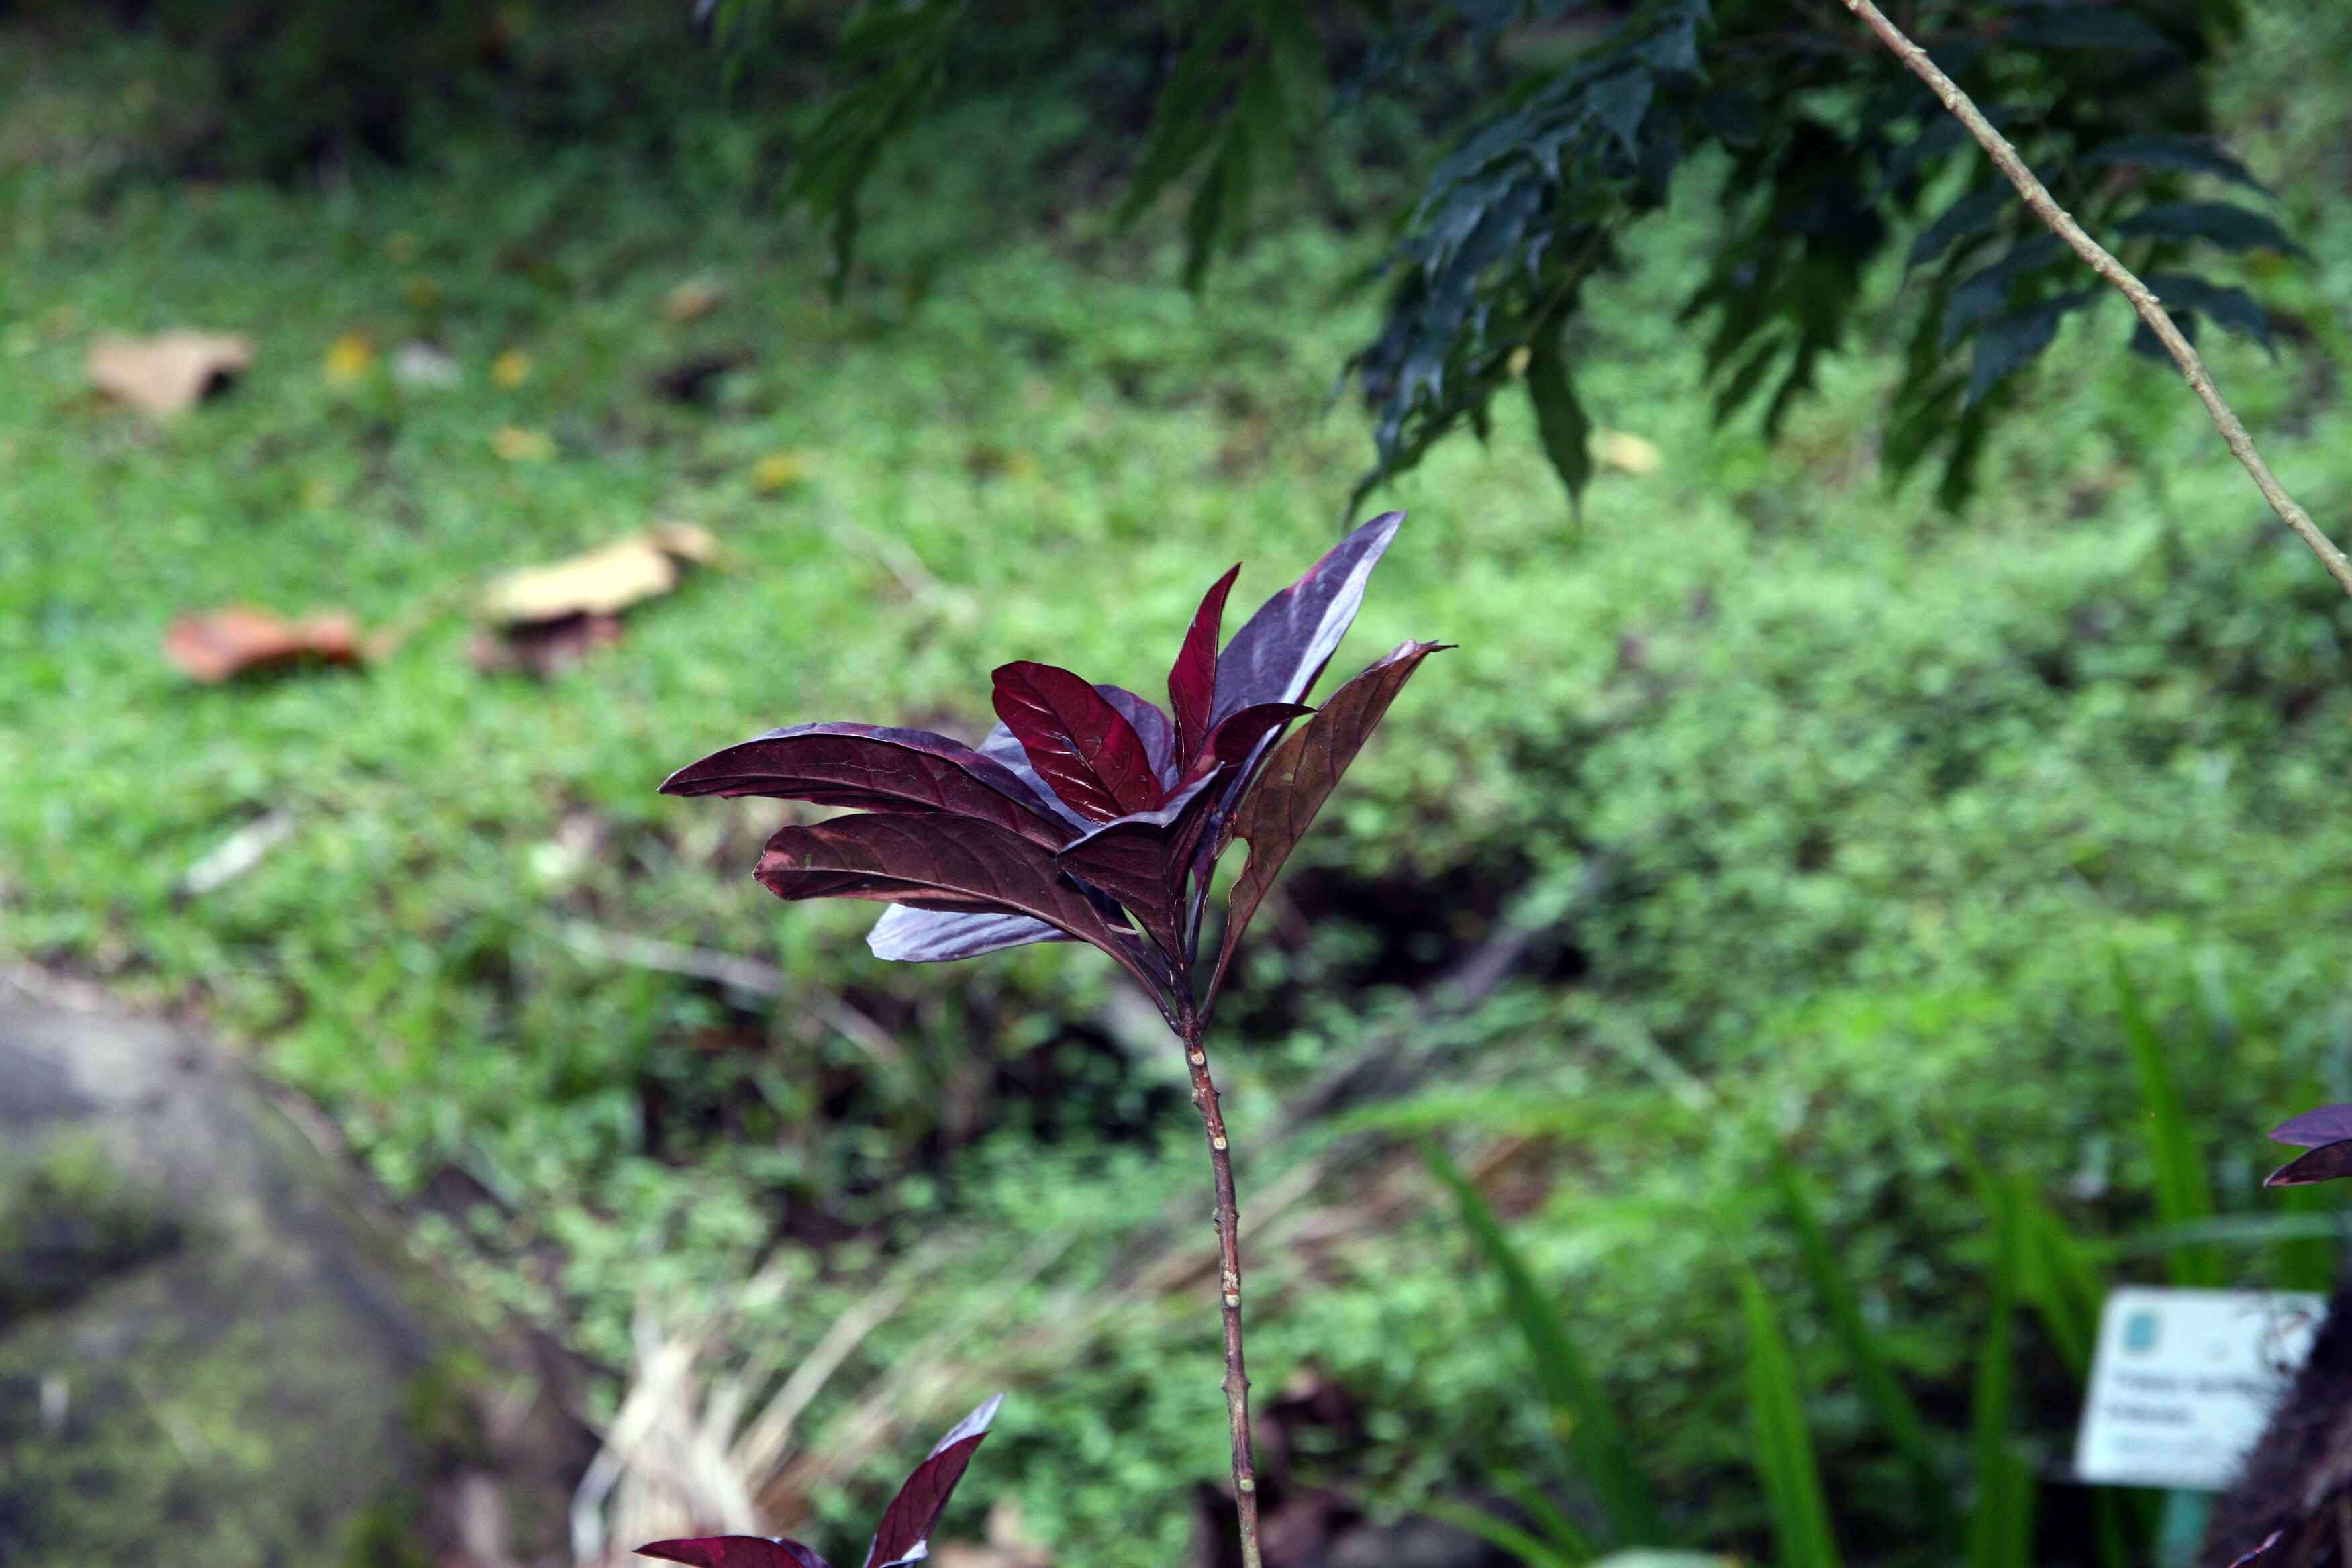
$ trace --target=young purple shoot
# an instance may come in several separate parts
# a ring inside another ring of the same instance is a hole
[[[999,1394],[985,1401],[943,1436],[908,1477],[886,1508],[863,1562],[863,1568],[902,1568],[928,1557],[929,1540],[962,1475],[986,1435],[1003,1398]],[[734,1535],[661,1541],[635,1548],[637,1555],[707,1568],[832,1568],[825,1559],[803,1543],[785,1539]]]
[[[1014,661],[992,673],[997,724],[976,749],[930,731],[834,721],[786,726],[716,752],[676,773],[660,787],[673,795],[770,796],[850,809],[856,814],[779,830],[768,842],[753,875],[781,899],[859,898],[889,905],[867,938],[877,957],[915,963],[961,959],[1038,942],[1081,940],[1103,951],[1150,994],[1183,1047],[1213,1166],[1233,1470],[1245,1568],[1261,1568],[1242,1325],[1242,1276],[1230,1143],[1205,1052],[1204,1029],[1242,936],[1280,869],[1405,682],[1441,644],[1408,640],[1343,684],[1317,710],[1305,702],[1359,611],[1369,578],[1403,519],[1391,511],[1356,529],[1291,585],[1272,596],[1219,648],[1223,605],[1238,566],[1210,586],[1166,677],[1170,707],[1047,663]],[[1218,947],[1203,979],[1201,943],[1215,864],[1236,838],[1251,850],[1231,890]]]

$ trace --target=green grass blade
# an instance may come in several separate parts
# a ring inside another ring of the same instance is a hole
[[[1987,1183],[1993,1240],[1988,1318],[1979,1343],[1972,1418],[1977,1495],[1968,1525],[1969,1568],[2030,1568],[2032,1477],[2011,1442],[2015,1382],[2015,1308],[2018,1300],[2023,1241],[2019,1206],[2006,1184]]]
[[[1528,1346],[1541,1389],[1583,1478],[1593,1489],[1618,1545],[1662,1544],[1666,1538],[1648,1487],[1638,1467],[1624,1428],[1580,1353],[1567,1335],[1559,1315],[1476,1188],[1440,1150],[1429,1144],[1423,1154],[1433,1173],[1454,1195],[1465,1226],[1500,1281],[1507,1311]]]
[[[2107,1283],[2087,1247],[2055,1211],[2016,1177],[2011,1194],[2021,1227],[2021,1289],[2035,1310],[2053,1345],[2077,1381],[2087,1381],[2098,1316]]]
[[[1554,1548],[1573,1559],[1582,1561],[1601,1556],[1601,1549],[1586,1531],[1569,1518],[1541,1489],[1523,1476],[1508,1475],[1497,1479],[1496,1484],[1525,1510]]]
[[[1582,1568],[1592,1560],[1589,1552],[1571,1553],[1556,1549],[1529,1532],[1476,1509],[1441,1499],[1423,1504],[1421,1511],[1461,1528],[1532,1568]]]
[[[1907,1469],[1921,1523],[1941,1540],[1956,1539],[1958,1526],[1948,1486],[1938,1473],[1924,1424],[1913,1401],[1896,1378],[1880,1340],[1864,1314],[1858,1297],[1822,1225],[1803,1175],[1783,1152],[1775,1151],[1773,1169],[1782,1205],[1796,1236],[1801,1263],[1859,1384]]]
[[[1748,1400],[1757,1446],[1756,1460],[1769,1508],[1780,1568],[1838,1568],[1840,1559],[1831,1529],[1816,1452],[1790,1352],[1768,1297],[1750,1270],[1740,1269],[1738,1283],[1748,1341],[1747,1374]]]
[[[2158,1211],[2164,1224],[2178,1226],[2208,1219],[2217,1212],[2210,1180],[2200,1157],[2180,1091],[2166,1057],[2162,1040],[2147,1015],[2139,991],[2119,954],[2114,961],[2114,980],[2125,1034],[2140,1089],[2145,1115],[2144,1124],[2156,1177]],[[2207,1246],[2182,1246],[2171,1253],[2170,1268],[2176,1286],[2218,1287],[2225,1278],[2220,1258]]]

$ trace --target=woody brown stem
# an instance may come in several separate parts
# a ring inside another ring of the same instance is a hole
[[[1242,1276],[1238,1241],[1238,1215],[1229,1141],[1202,1044],[1203,1026],[1197,1014],[1188,1009],[1180,1016],[1178,1030],[1185,1049],[1194,1099],[1207,1138],[1213,1177],[1220,1266],[1217,1284],[1223,1320],[1225,1371],[1223,1385],[1229,1415],[1233,1468],[1244,1568],[1262,1568],[1258,1534],[1256,1480],[1248,1404],[1248,1381],[1244,1366],[1242,1310]]]

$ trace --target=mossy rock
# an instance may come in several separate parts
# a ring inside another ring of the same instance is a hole
[[[16,1568],[80,1568],[106,1563],[219,1563],[266,1568],[342,1568],[415,1563],[437,1439],[415,1428],[416,1391],[449,1363],[404,1269],[348,1203],[348,1181],[227,1065],[180,1037],[154,1026],[38,1007],[0,989],[0,1560]]]

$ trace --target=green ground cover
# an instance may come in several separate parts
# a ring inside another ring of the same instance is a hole
[[[1042,949],[944,969],[888,969],[866,956],[860,908],[779,906],[744,879],[772,805],[667,802],[651,790],[667,769],[767,724],[832,716],[981,729],[991,664],[1039,656],[1149,689],[1202,585],[1236,558],[1264,593],[1321,549],[1365,453],[1360,419],[1325,393],[1370,318],[1339,285],[1378,251],[1378,228],[1276,224],[1197,300],[1181,291],[1171,225],[1122,234],[1091,204],[1075,115],[979,97],[934,131],[873,203],[870,284],[830,304],[815,234],[746,192],[757,151],[741,114],[681,108],[665,134],[561,147],[458,124],[405,166],[295,187],[167,183],[109,162],[100,125],[166,68],[131,49],[66,53],[0,50],[0,949],[209,1019],[269,1075],[318,1100],[485,1300],[530,1313],[618,1375],[639,1305],[707,1301],[776,1255],[793,1286],[743,1336],[811,1343],[886,1258],[948,1236],[963,1248],[859,1354],[836,1395],[971,1306],[1043,1235],[1072,1248],[1005,1310],[1033,1326],[1110,1268],[1121,1237],[1201,1174],[1174,1054],[1136,1045],[1093,954]],[[1412,512],[1343,661],[1420,635],[1460,643],[1398,705],[1257,940],[1223,1058],[1247,1191],[1319,1146],[1271,1114],[1529,897],[1562,909],[1543,960],[1451,1029],[1457,1071],[1391,1121],[1528,1138],[1517,1226],[1695,1521],[1738,1539],[1756,1505],[1706,1486],[1741,1450],[1728,1245],[1787,1271],[1789,1244],[1739,1220],[1779,1141],[1828,1183],[1828,1216],[1923,1388],[1961,1389],[1982,1245],[1954,1142],[2026,1172],[2086,1231],[2122,1236],[2149,1221],[2151,1178],[2110,967],[2120,953],[2163,1017],[2225,1207],[2253,1208],[2267,1119],[2352,1076],[2352,993],[2345,984],[2352,612],[2267,515],[2178,384],[2119,351],[2119,302],[2067,331],[1962,518],[1883,486],[1873,454],[1884,357],[1847,359],[1779,450],[1709,423],[1674,300],[1702,202],[1654,221],[1642,261],[1591,314],[1595,416],[1664,449],[1655,475],[1605,474],[1574,518],[1514,410],[1377,500]],[[1427,1183],[1339,1240],[1262,1261],[1252,1351],[1269,1383],[1312,1363],[1376,1413],[1346,1481],[1391,1502],[1528,1463],[1552,1441]],[[1221,1469],[1210,1315],[1192,1295],[1144,1303],[1101,1342],[1026,1360],[986,1472],[1046,1541],[1103,1565],[1169,1561],[1190,1528],[1179,1489]],[[2336,383],[2352,286],[2344,136],[2301,86],[2352,77],[2341,39],[2295,47],[2261,28],[2231,81],[2237,142],[2316,258],[2272,280],[2297,319],[2279,354],[2214,343],[2216,369],[2294,491],[2328,520],[2352,501],[2352,420]],[[727,558],[630,616],[622,643],[544,683],[472,669],[467,596],[498,570],[564,556],[663,516],[712,528]],[[174,611],[225,602],[338,606],[414,633],[368,670],[194,689],[157,652]],[[89,397],[80,368],[92,332],[177,325],[252,331],[260,357],[234,392],[160,429]],[[1895,1552],[1900,1512],[1818,1325],[1792,1325],[1852,1530]],[[580,928],[758,958],[784,979],[769,1003],[583,951]],[[175,890],[187,867],[266,810],[293,830],[250,874],[198,899]],[[693,353],[751,349],[707,408],[663,401],[647,378]],[[397,384],[388,351],[419,339],[456,357],[454,386]],[[721,308],[681,325],[662,300],[694,278],[725,284]],[[2072,1411],[2053,1377],[2028,1424],[2054,1452]],[[355,381],[330,376],[331,345],[361,333],[377,356]],[[1375,217],[1391,191],[1369,175],[1332,198]]]

